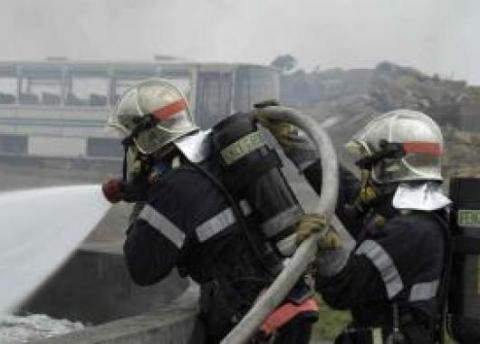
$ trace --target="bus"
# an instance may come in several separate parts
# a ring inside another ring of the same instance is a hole
[[[279,99],[279,71],[264,65],[221,63],[202,63],[186,62],[173,59],[156,59],[150,62],[125,62],[73,61],[63,58],[51,58],[42,61],[0,62],[0,156],[12,155],[19,156],[84,158],[117,158],[122,155],[119,139],[114,132],[105,129],[105,124],[108,116],[118,99],[128,87],[143,79],[155,77],[167,79],[181,89],[187,97],[196,122],[202,128],[208,128],[226,116],[235,112],[248,111],[254,103],[267,99]]]

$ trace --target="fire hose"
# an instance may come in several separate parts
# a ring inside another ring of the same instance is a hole
[[[318,247],[317,243],[323,233],[319,232],[314,234],[301,243],[288,263],[271,285],[258,299],[249,311],[243,318],[222,341],[221,344],[244,344],[256,333],[267,316],[280,305],[311,262],[315,259]],[[327,227],[333,217],[338,195],[338,163],[334,147],[327,133],[322,129],[317,121],[290,108],[279,106],[271,106],[266,108],[253,110],[251,115],[256,116],[261,115],[275,121],[287,122],[297,127],[306,133],[315,145],[321,159],[322,175],[322,189],[316,212],[324,216],[327,221]]]

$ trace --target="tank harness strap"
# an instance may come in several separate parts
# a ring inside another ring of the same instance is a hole
[[[315,319],[318,315],[319,308],[314,298],[310,298],[298,305],[288,302],[284,304],[275,310],[266,318],[261,327],[261,331],[265,336],[269,336],[275,332],[290,321],[296,317],[301,314],[305,314],[309,313],[315,316]]]
[[[439,303],[437,313],[438,316],[434,319],[433,330],[434,328],[434,339],[436,343],[443,344],[445,340],[444,337],[444,331],[443,327],[445,322],[445,317],[447,297],[449,292],[449,282],[451,274],[452,261],[455,244],[452,238],[447,220],[437,213],[431,212],[433,216],[442,229],[442,234],[445,241],[444,256],[445,265],[441,277],[440,284],[438,290],[438,294]]]

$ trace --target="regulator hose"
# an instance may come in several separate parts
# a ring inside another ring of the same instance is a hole
[[[228,335],[222,340],[221,344],[241,344],[245,343],[256,334],[264,320],[270,313],[280,305],[298,280],[304,273],[309,265],[315,258],[318,247],[317,243],[322,233],[316,233],[302,242],[288,263],[269,288],[259,298],[249,311]],[[321,159],[322,175],[322,187],[318,205],[316,212],[326,217],[328,225],[333,218],[338,195],[338,163],[334,147],[327,133],[322,129],[317,121],[293,109],[281,106],[270,106],[265,108],[252,110],[251,114],[254,118],[259,115],[267,117],[273,120],[287,122],[297,127],[306,133],[314,143]]]

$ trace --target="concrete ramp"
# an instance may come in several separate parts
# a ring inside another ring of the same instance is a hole
[[[83,245],[69,261],[51,278],[22,306],[21,311],[32,313],[47,314],[56,318],[64,318],[90,324],[98,324],[167,307],[186,290],[190,283],[188,280],[182,278],[174,271],[159,283],[149,287],[139,287],[132,282],[126,268],[121,248],[122,242],[112,244],[102,243],[91,243]]]
[[[200,344],[204,343],[203,333],[200,325],[196,320],[196,310],[192,309],[186,309],[184,310],[165,310],[119,320],[102,325],[71,333],[34,342],[36,344],[146,344]]]

